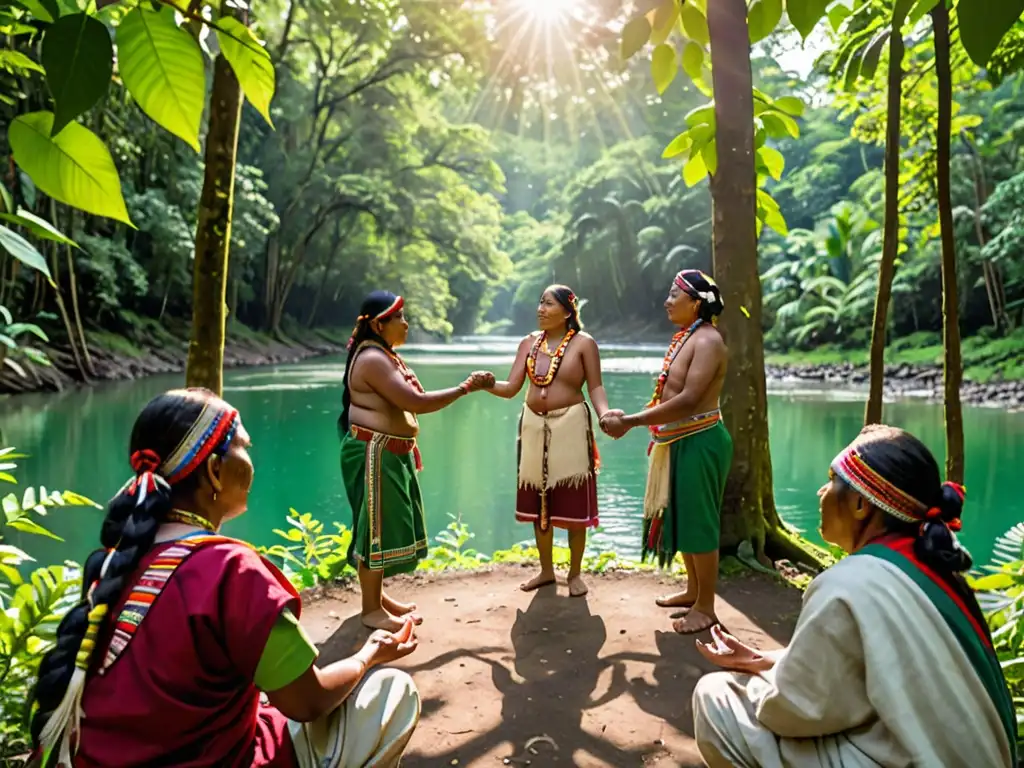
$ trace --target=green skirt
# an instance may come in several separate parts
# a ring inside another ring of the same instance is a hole
[[[414,454],[408,450],[409,441],[359,429],[362,439],[353,434],[354,430],[342,436],[340,459],[342,478],[353,514],[353,537],[347,556],[348,563],[355,567],[360,564],[372,570],[382,570],[385,576],[412,571],[427,554],[427,541],[423,505],[416,473]]]
[[[659,517],[646,521],[644,526],[642,555],[645,560],[648,553],[657,553],[659,565],[671,564],[677,553],[700,554],[717,550],[720,543],[721,505],[733,455],[733,441],[723,423],[719,421],[714,427],[669,444],[671,474],[668,506]]]

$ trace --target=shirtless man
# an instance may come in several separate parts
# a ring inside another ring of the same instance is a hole
[[[552,554],[554,527],[567,529],[571,556],[568,584],[571,597],[585,596],[587,587],[580,575],[586,540],[586,529],[598,525],[596,474],[600,463],[593,432],[591,412],[583,393],[585,383],[599,419],[609,410],[602,379],[599,352],[594,338],[582,331],[576,295],[566,286],[554,285],[543,291],[538,308],[538,330],[521,340],[508,380],[496,383],[489,391],[502,398],[516,397],[529,377],[526,400],[519,421],[519,451],[516,520],[533,523],[542,571],[520,587],[527,592],[555,582]]]
[[[672,625],[677,632],[687,634],[704,631],[717,622],[714,602],[718,569],[721,503],[733,453],[732,440],[721,419],[719,399],[727,367],[728,351],[714,321],[724,308],[719,288],[710,277],[697,270],[684,270],[675,277],[665,306],[669,319],[683,330],[675,335],[666,355],[651,402],[639,413],[624,416],[623,411],[609,411],[601,423],[602,429],[616,439],[635,426],[649,426],[653,442],[644,507],[643,555],[656,552],[660,565],[670,567],[677,553],[683,553],[687,577],[686,590],[657,599],[658,606],[683,609],[681,617]]]
[[[423,620],[413,612],[416,604],[401,604],[382,591],[383,577],[413,570],[427,552],[427,537],[417,472],[422,467],[416,440],[419,429],[417,415],[439,411],[464,395],[494,384],[494,374],[477,371],[456,387],[426,393],[415,376],[395,350],[406,341],[409,325],[405,318],[403,298],[387,291],[374,291],[364,301],[350,343],[343,390],[343,407],[339,422],[342,477],[353,514],[353,535],[347,558],[358,571],[362,596],[362,623],[368,627],[396,632],[404,625],[402,618],[410,614],[418,624]]]

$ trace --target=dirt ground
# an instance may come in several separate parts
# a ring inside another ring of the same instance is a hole
[[[412,673],[422,695],[423,716],[402,765],[408,768],[443,766],[578,766],[582,768],[628,768],[632,766],[703,766],[692,737],[691,693],[697,678],[713,668],[694,648],[694,636],[680,636],[671,631],[670,611],[653,605],[656,596],[680,587],[683,581],[648,573],[613,573],[586,577],[591,590],[587,598],[570,598],[564,581],[529,594],[518,591],[518,584],[533,574],[530,568],[507,566],[480,572],[427,576],[416,574],[389,580],[389,591],[399,600],[415,600],[426,621],[418,629],[419,649],[397,665]],[[778,648],[789,640],[800,604],[800,592],[765,578],[751,575],[730,578],[721,585],[717,616],[741,640],[766,648]],[[321,648],[321,664],[352,653],[368,635],[360,625],[358,593],[335,587],[327,595],[306,601],[301,621]]]

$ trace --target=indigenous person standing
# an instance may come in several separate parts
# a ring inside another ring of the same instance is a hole
[[[520,587],[527,592],[555,582],[552,554],[554,527],[567,529],[571,556],[568,584],[570,596],[584,596],[588,588],[580,576],[586,541],[586,529],[598,525],[597,482],[599,455],[593,431],[591,411],[582,392],[585,384],[599,419],[609,410],[602,379],[598,345],[590,335],[583,333],[576,295],[565,285],[552,285],[543,292],[538,308],[538,330],[521,340],[508,380],[499,382],[488,391],[503,398],[516,397],[529,377],[529,384],[518,427],[518,474],[516,520],[533,523],[542,571]]]
[[[365,298],[350,341],[342,397],[343,405],[338,424],[341,441],[341,473],[353,515],[353,534],[347,560],[358,569],[362,598],[362,622],[366,627],[396,631],[402,627],[404,616],[412,616],[417,625],[423,620],[414,613],[416,605],[399,603],[383,592],[383,577],[413,570],[427,552],[427,535],[417,473],[422,467],[416,439],[419,429],[417,415],[439,411],[465,395],[494,383],[493,373],[477,372],[455,387],[426,393],[417,378],[395,350],[406,341],[409,325],[404,315],[404,299],[388,291],[374,291]]]
[[[658,606],[682,608],[684,615],[672,625],[677,632],[687,634],[706,630],[717,621],[714,604],[719,557],[721,503],[733,453],[733,442],[721,419],[719,399],[727,367],[727,349],[715,323],[724,306],[719,289],[711,277],[697,270],[683,270],[675,276],[665,307],[670,320],[682,329],[672,338],[651,400],[642,412],[626,416],[620,410],[608,413],[601,426],[611,437],[621,437],[628,429],[641,425],[648,426],[652,435],[647,486],[644,503],[643,556],[656,552],[661,565],[670,567],[677,553],[682,552],[688,581],[684,591],[657,599]]]
[[[694,690],[695,738],[704,760],[713,768],[775,766],[814,768],[829,766],[923,766],[1014,768],[1017,764],[1017,728],[1013,705],[983,613],[962,574],[971,568],[971,558],[956,539],[966,489],[940,480],[939,466],[927,448],[911,434],[889,426],[871,425],[832,461],[828,482],[819,490],[822,538],[851,553],[810,583],[790,646],[780,651],[761,653],[715,627],[713,644],[697,644],[705,657],[730,671],[703,676]]]
[[[110,501],[100,534],[101,548],[87,559],[83,574],[84,598],[60,621],[55,646],[41,661],[32,710],[33,764],[82,768],[118,765],[149,766],[280,766],[356,768],[367,764],[396,767],[419,719],[419,697],[411,678],[402,671],[378,668],[416,649],[411,620],[397,634],[376,631],[355,656],[319,668],[313,664],[318,652],[300,625],[301,598],[285,577],[247,544],[216,534],[222,522],[244,513],[254,473],[249,454],[250,440],[236,410],[206,390],[175,390],[156,397],[141,412],[132,430],[129,452],[134,476]]]

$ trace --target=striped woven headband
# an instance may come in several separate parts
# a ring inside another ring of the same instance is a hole
[[[862,458],[853,447],[844,450],[833,460],[831,467],[835,473],[875,505],[897,518],[906,522],[920,522],[928,517],[928,506],[898,488],[875,471]]]
[[[214,452],[224,452],[233,439],[239,423],[238,411],[234,409],[223,410],[211,404],[205,404],[200,415],[174,451],[163,461],[158,470],[171,486],[187,476]]]

